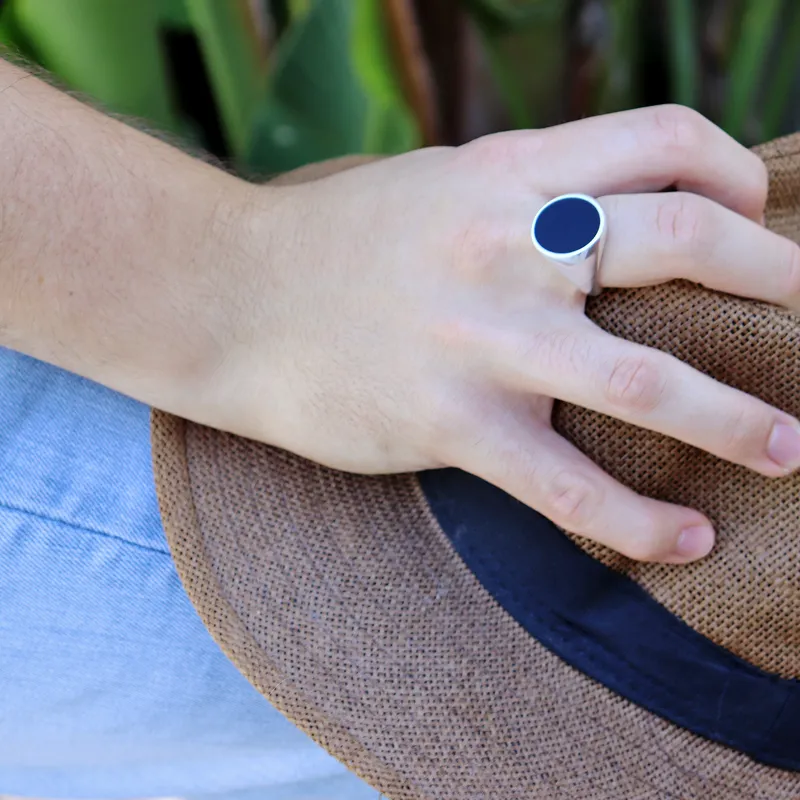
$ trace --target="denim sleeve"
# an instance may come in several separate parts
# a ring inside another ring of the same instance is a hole
[[[159,796],[265,798],[272,800],[372,800],[379,797],[275,711],[235,669],[213,642],[189,603],[172,564],[159,519],[150,463],[148,410],[143,406],[90,382],[8,350],[0,351],[0,640],[0,793],[57,798],[114,798]]]

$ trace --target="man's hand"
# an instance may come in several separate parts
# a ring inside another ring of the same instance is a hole
[[[602,286],[641,286],[683,277],[728,292],[800,309],[800,248],[760,226],[768,189],[762,162],[698,115],[676,106],[648,109],[578,122],[547,130],[491,136],[457,149],[431,149],[393,158],[301,185],[254,187],[101,114],[14,68],[0,62],[0,342],[106,384],[152,405],[205,424],[277,445],[336,468],[361,472],[392,472],[455,465],[489,480],[569,529],[640,559],[682,562],[704,556],[714,543],[710,523],[697,512],[642,498],[613,480],[552,430],[549,422],[555,397],[670,435],[764,474],[777,477],[800,466],[800,429],[796,420],[756,399],[716,382],[665,354],[613,338],[583,315],[584,297],[533,249],[530,222],[546,199],[569,191],[600,196],[610,224],[600,275]]]
[[[548,130],[491,136],[458,149],[431,149],[383,161],[293,188],[260,190],[245,240],[259,269],[230,281],[227,289],[240,305],[224,345],[226,356],[192,411],[199,421],[278,445],[337,468],[361,472],[394,472],[453,465],[490,480],[566,528],[640,559],[685,562],[705,555],[714,543],[710,523],[697,512],[641,497],[616,482],[553,431],[550,424],[553,397],[581,405],[663,433],[770,476],[782,476],[800,465],[800,429],[794,419],[750,396],[716,382],[666,354],[611,337],[583,316],[584,297],[535,251],[530,238],[530,222],[546,199],[572,190],[599,196],[609,219],[609,236],[599,274],[603,287],[641,286],[683,277],[721,290],[800,309],[800,248],[761,226],[767,192],[766,170],[760,160],[695,113],[679,107],[661,107],[583,121]]]

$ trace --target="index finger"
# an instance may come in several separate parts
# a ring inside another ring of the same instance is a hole
[[[666,105],[589,118],[522,135],[531,137],[527,173],[534,164],[536,189],[557,195],[572,192],[600,195],[658,191],[671,187],[705,196],[755,221],[761,222],[767,200],[768,184],[767,170],[761,159],[697,112],[682,106]]]

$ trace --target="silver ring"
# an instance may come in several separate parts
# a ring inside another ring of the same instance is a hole
[[[550,200],[536,214],[531,227],[531,238],[536,249],[557,267],[562,274],[584,294],[598,294],[600,290],[597,279],[599,265],[606,232],[606,217],[600,204],[592,197],[582,194],[565,194]]]

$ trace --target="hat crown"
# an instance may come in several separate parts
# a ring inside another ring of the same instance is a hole
[[[599,545],[575,538],[582,548],[607,565],[628,574],[662,604],[703,635],[757,667],[790,679],[800,677],[800,475],[774,480],[729,463],[678,441],[563,403],[556,408],[555,425],[593,459],[622,482],[644,495],[692,507],[706,513],[718,529],[718,545],[708,558],[685,567],[634,562]],[[790,414],[800,417],[800,316],[781,309],[716,293],[684,281],[658,289],[611,291],[589,301],[586,313],[600,326],[617,336],[666,351],[718,380],[760,398]],[[767,221],[768,227],[800,243],[800,148],[795,138],[774,142],[760,149],[771,177]]]

